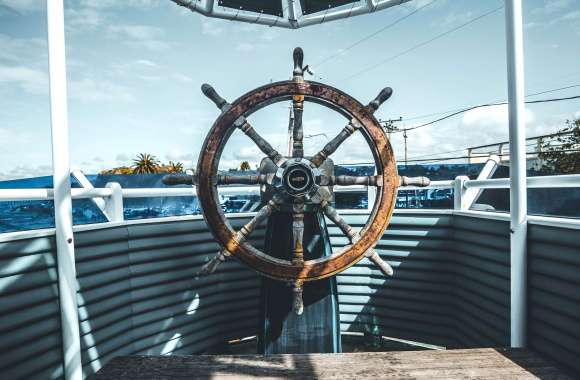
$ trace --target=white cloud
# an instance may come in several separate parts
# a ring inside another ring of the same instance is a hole
[[[94,9],[86,8],[67,8],[65,11],[65,25],[67,29],[67,32],[74,32],[87,29],[89,30],[93,30],[104,23],[104,15],[98,11]]]
[[[473,12],[468,11],[466,12],[460,12],[462,13],[455,12],[451,12],[447,14],[444,18],[433,22],[432,25],[442,26],[442,27],[462,24],[472,19],[473,17]]]
[[[252,145],[248,146],[243,146],[235,150],[232,155],[235,159],[242,160],[254,160],[254,161],[259,157],[263,156],[263,154],[255,145]]]
[[[550,14],[558,12],[563,10],[567,8],[577,0],[544,0],[544,5],[535,9],[534,9],[532,13],[539,14]]]
[[[44,9],[44,1],[36,0],[0,0],[0,8],[4,7],[21,14],[37,11]]]
[[[113,25],[108,28],[108,32],[112,38],[121,38],[128,46],[139,48],[145,48],[152,51],[157,51],[155,52],[166,50],[172,47],[174,44],[162,39],[163,34],[163,30],[160,28],[147,25],[129,24],[123,25]]]
[[[250,52],[255,50],[256,48],[256,44],[244,42],[240,42],[236,47],[237,52],[238,51],[245,52]]]
[[[201,31],[203,35],[216,36],[222,35],[226,30],[226,21],[219,19],[210,18],[206,17],[201,17]]]
[[[45,93],[48,89],[48,77],[46,73],[42,71],[22,66],[8,66],[0,65],[0,85],[16,85],[28,93],[37,94]]]
[[[0,141],[6,142],[10,142],[11,145],[22,145],[30,143],[32,141],[30,133],[17,131],[5,128],[0,128]]]
[[[119,153],[121,154],[117,154],[117,156],[115,158],[116,161],[123,163],[127,162],[131,159],[130,158],[126,153]]]
[[[114,0],[83,0],[79,3],[83,6],[90,8],[102,9],[121,8],[149,8],[156,7],[160,5],[166,1],[160,0],[126,0],[122,1]]]
[[[88,103],[95,102],[107,102],[118,101],[131,102],[135,100],[134,96],[127,87],[105,80],[98,80],[85,78],[83,79],[69,82],[70,93],[71,93],[70,99]]]
[[[499,106],[483,107],[468,111],[463,115],[462,124],[469,127],[473,126],[480,127],[507,127],[508,123],[508,105],[497,105]],[[534,121],[534,114],[530,109],[526,109],[526,123],[530,123]]]
[[[152,68],[158,68],[159,66],[159,65],[152,61],[144,59],[140,59],[135,61],[135,64],[144,66]]]
[[[21,64],[34,62],[36,63],[41,62],[46,66],[47,48],[46,39],[40,38],[17,38],[4,34],[0,34],[0,61],[4,61]]]
[[[180,73],[174,73],[173,72],[172,77],[178,81],[186,83],[190,83],[193,82],[193,78],[187,75]]]
[[[196,157],[191,153],[184,152],[180,149],[177,148],[173,149],[165,155],[166,160],[177,161],[193,161],[198,157]]]
[[[5,172],[0,172],[0,180],[5,180],[23,178],[30,178],[35,177],[52,175],[52,166],[50,165],[28,166],[30,165],[18,165],[13,167],[9,170]]]
[[[565,14],[562,17],[563,20],[576,20],[580,19],[580,12],[579,10],[575,10]]]

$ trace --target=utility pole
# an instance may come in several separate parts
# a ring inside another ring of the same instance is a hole
[[[407,168],[408,162],[408,139],[407,130],[404,128],[395,126],[395,122],[402,122],[402,116],[397,119],[391,119],[383,121],[381,120],[378,122],[381,123],[383,127],[386,130],[389,141],[392,133],[402,132],[404,140],[404,159],[405,169]],[[409,207],[409,193],[408,189],[405,193],[405,198],[407,207]]]

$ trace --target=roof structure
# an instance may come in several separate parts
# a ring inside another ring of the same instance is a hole
[[[218,18],[265,25],[275,27],[295,29],[322,23],[375,12],[408,2],[409,0],[217,0],[170,0],[192,11],[209,17]]]

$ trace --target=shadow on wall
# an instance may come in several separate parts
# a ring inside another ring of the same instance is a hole
[[[54,239],[50,236],[6,242],[0,242],[0,372],[2,378],[35,378],[54,379],[62,377],[63,373],[62,360],[63,362],[60,326],[60,313],[58,303],[58,290]]]
[[[255,334],[258,325],[259,277],[233,260],[222,265],[212,276],[196,279],[195,274],[204,263],[217,252],[218,246],[212,237],[203,220],[195,221],[133,225],[77,234],[77,264],[80,287],[81,310],[85,311],[83,335],[92,334],[92,340],[83,340],[83,366],[86,373],[93,373],[115,356],[126,355],[161,355],[202,353],[216,344],[243,336]],[[261,245],[264,230],[255,230],[253,244]],[[238,229],[245,220],[240,218],[230,221]]]
[[[394,267],[394,275],[388,279],[366,259],[338,276],[342,330],[360,332],[376,337],[385,336],[452,348],[489,347],[506,346],[509,342],[509,246],[507,224],[498,221],[462,220],[445,214],[414,217],[396,216],[375,248],[381,257]],[[347,242],[334,227],[331,232],[333,245],[341,246]],[[360,228],[364,222],[351,215],[347,222]]]

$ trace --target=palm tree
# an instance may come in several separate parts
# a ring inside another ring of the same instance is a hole
[[[169,161],[169,163],[167,166],[167,172],[170,173],[183,173],[183,165],[181,162],[177,162]]]
[[[159,164],[155,156],[145,153],[141,153],[132,161],[134,162],[133,169],[133,173],[138,174],[153,174],[158,172]]]
[[[245,171],[249,170],[251,169],[250,165],[248,161],[243,161],[240,166],[240,170]]]

